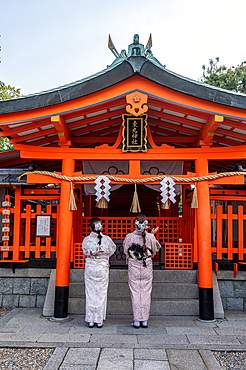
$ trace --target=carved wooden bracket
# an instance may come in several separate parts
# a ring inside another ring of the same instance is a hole
[[[136,117],[138,117],[143,114],[147,112],[148,110],[147,102],[148,96],[140,92],[137,91],[130,94],[126,95],[126,100],[128,105],[126,107],[126,111],[132,115]]]

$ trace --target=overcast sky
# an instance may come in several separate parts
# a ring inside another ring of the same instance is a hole
[[[0,70],[0,79],[7,84],[20,88],[23,95],[29,94],[57,87],[86,77],[104,69],[113,62],[114,57],[107,46],[109,32],[118,51],[126,49],[133,39],[133,34],[138,33],[140,37],[140,42],[146,45],[150,33],[152,33],[153,46],[152,51],[155,57],[170,70],[187,77],[197,80],[202,76],[202,64],[208,65],[210,58],[220,57],[220,63],[227,66],[236,65],[246,60],[245,38],[246,0],[126,0],[122,1],[108,0],[0,0],[0,44],[2,48]]]

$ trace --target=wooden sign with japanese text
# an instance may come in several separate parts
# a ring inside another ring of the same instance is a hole
[[[123,144],[122,148],[123,152],[147,152],[147,115],[143,115],[139,117],[135,117],[131,115],[123,115],[123,130],[122,134],[123,138],[122,143]]]

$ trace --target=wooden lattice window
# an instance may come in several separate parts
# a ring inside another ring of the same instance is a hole
[[[193,267],[193,255],[192,244],[184,243],[165,243],[165,269],[192,269]]]

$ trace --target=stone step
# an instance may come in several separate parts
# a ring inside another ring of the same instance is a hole
[[[150,315],[153,316],[197,316],[199,313],[199,307],[198,300],[189,299],[184,301],[182,300],[162,300],[152,299],[151,306]],[[107,310],[107,316],[114,315],[132,315],[132,309],[130,300],[114,299],[108,299]],[[69,306],[68,308],[69,314],[78,314],[85,315],[85,298],[69,298]]]
[[[178,282],[182,283],[184,282],[197,284],[197,270],[153,270],[153,282],[170,282],[168,283],[174,282],[174,283]],[[128,274],[127,270],[117,269],[110,269],[109,282],[128,282]],[[70,282],[84,282],[84,269],[71,269],[70,274]]]
[[[177,283],[153,283],[152,298],[169,299],[198,299],[198,295],[199,293],[197,284]],[[130,293],[128,283],[114,283],[110,282],[108,290],[108,299],[113,298],[130,299]],[[76,298],[85,297],[85,292],[84,283],[74,282],[76,283],[70,283],[69,293],[69,297],[73,298],[78,297]]]

